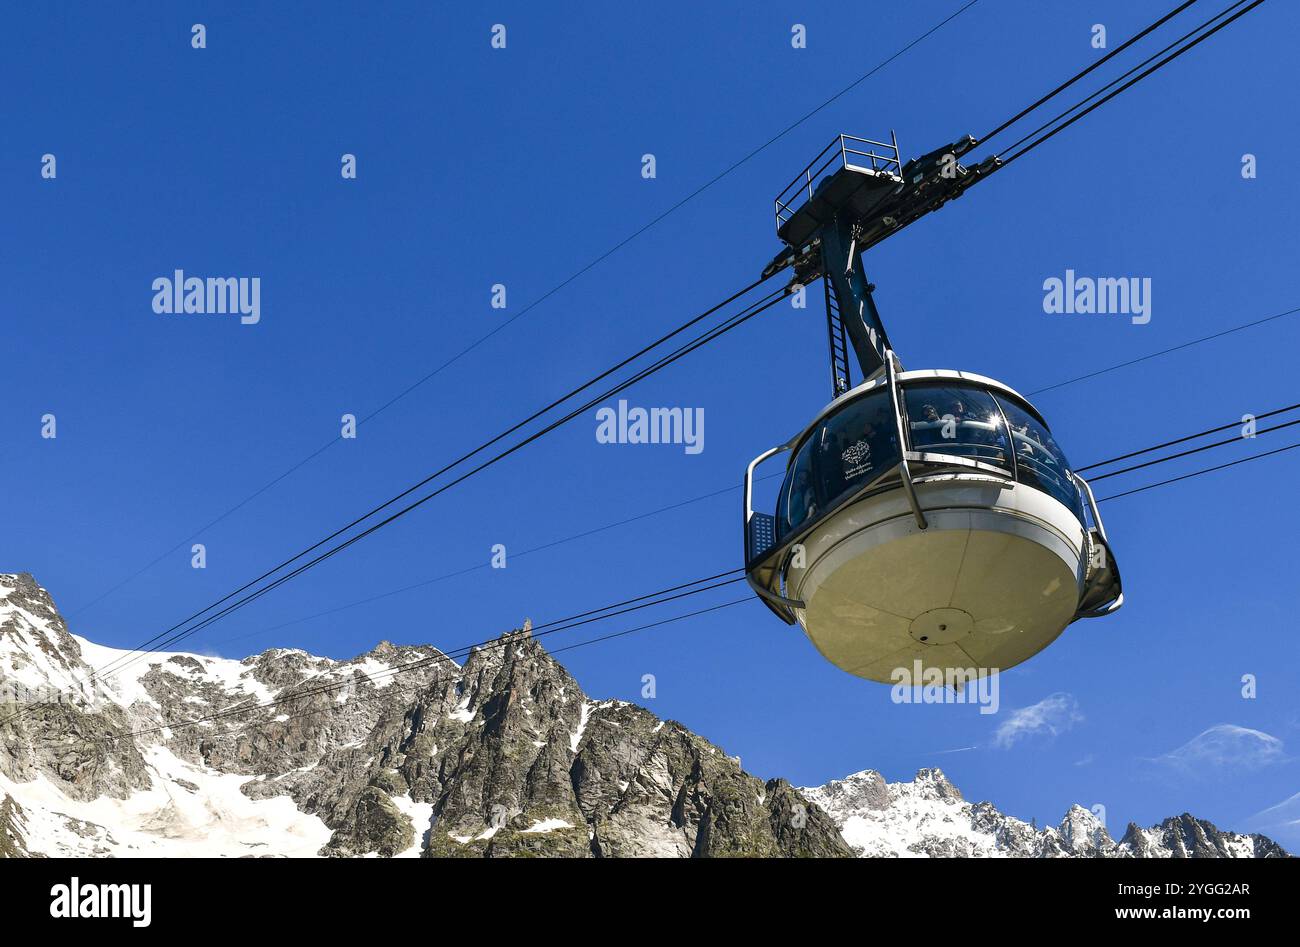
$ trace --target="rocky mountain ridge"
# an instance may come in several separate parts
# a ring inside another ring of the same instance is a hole
[[[471,653],[462,666],[430,647],[407,648],[386,644],[344,663],[278,649],[239,662],[188,654],[126,656],[71,635],[48,595],[29,575],[0,576],[0,679],[7,691],[37,694],[52,687],[70,698],[60,703],[0,702],[0,831],[8,852],[57,855],[206,854],[473,856],[532,855],[595,856],[850,855],[835,826],[783,780],[759,781],[717,747],[680,725],[622,701],[591,701],[525,627]],[[115,661],[118,668],[95,687],[85,681]]]
[[[1188,815],[1113,841],[1090,813],[1075,807],[1058,828],[1038,831],[984,803],[971,806],[938,770],[923,770],[914,782],[889,784],[870,770],[806,791],[745,773],[737,760],[680,724],[623,701],[592,701],[531,634],[528,625],[470,653],[462,666],[430,646],[381,645],[347,662],[276,648],[240,661],[179,653],[129,654],[71,635],[49,596],[28,574],[0,575],[0,857],[95,855],[502,857],[969,855],[1124,857],[1285,854],[1266,838],[1222,833]]]
[[[855,852],[864,857],[1176,857],[1287,857],[1287,853],[1268,837],[1221,831],[1210,823],[1185,813],[1146,830],[1132,823],[1117,843],[1097,816],[1080,805],[1072,806],[1058,826],[1041,829],[1001,812],[989,802],[968,803],[939,769],[922,769],[912,782],[889,783],[877,772],[868,770],[801,792],[830,816]]]

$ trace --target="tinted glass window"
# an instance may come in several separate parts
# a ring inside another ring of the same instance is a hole
[[[815,515],[819,507],[811,465],[814,443],[813,438],[803,444],[787,472],[778,503],[777,519],[779,532],[786,533],[802,524],[806,520]]]
[[[1012,400],[1000,396],[999,401],[1010,425],[1015,448],[1019,481],[1042,490],[1058,499],[1083,520],[1082,504],[1077,490],[1069,474],[1069,465],[1064,453],[1044,425]]]
[[[908,385],[904,391],[911,445],[913,450],[967,457],[1010,469],[1008,438],[998,406],[988,392],[973,387],[930,385]]]
[[[825,508],[831,506],[844,494],[868,484],[898,464],[900,456],[897,440],[897,427],[888,391],[881,391],[854,401],[827,420],[818,433],[814,459],[814,468]]]
[[[778,503],[777,516],[780,533],[785,534],[837,503],[846,495],[876,480],[896,467],[900,459],[896,423],[888,391],[880,391],[851,402],[809,434],[789,467]]]

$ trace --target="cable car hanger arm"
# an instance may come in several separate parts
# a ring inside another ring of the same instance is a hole
[[[777,236],[787,245],[763,270],[765,278],[788,267],[793,269],[792,288],[806,285],[819,278],[827,279],[833,381],[836,396],[849,388],[847,352],[837,350],[837,337],[843,350],[850,343],[864,381],[881,372],[893,351],[872,294],[874,286],[867,280],[861,257],[864,251],[964,193],[966,189],[998,168],[999,160],[994,156],[969,169],[957,161],[977,144],[970,135],[902,164],[899,157],[896,138],[884,143],[842,135],[816,157],[776,199]]]

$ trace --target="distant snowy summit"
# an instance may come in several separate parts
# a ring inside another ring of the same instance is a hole
[[[1081,806],[1073,805],[1057,827],[1039,828],[1001,812],[989,802],[968,803],[939,769],[921,769],[912,782],[887,783],[878,772],[867,770],[801,792],[830,815],[851,847],[862,857],[1175,857],[1287,857],[1285,850],[1264,835],[1223,832],[1210,823],[1185,813],[1146,830],[1130,823],[1121,841],[1115,842],[1097,816]]]
[[[1284,856],[1268,838],[1224,833],[1187,815],[1113,841],[1091,813],[1075,806],[1058,828],[1038,831],[984,803],[972,805],[936,770],[923,770],[912,783],[888,783],[871,770],[801,792],[782,779],[763,781],[743,771],[735,758],[682,726],[624,701],[592,701],[525,627],[473,650],[461,665],[431,646],[381,645],[347,662],[279,648],[239,661],[185,653],[134,653],[105,648],[70,634],[49,595],[27,574],[0,577],[0,856],[364,856],[405,857],[554,856],[821,856]]]

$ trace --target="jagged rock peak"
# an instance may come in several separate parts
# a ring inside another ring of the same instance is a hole
[[[1096,814],[1076,804],[1069,808],[1059,826],[1042,829],[1003,813],[989,802],[968,803],[940,770],[923,768],[912,782],[886,783],[879,773],[867,770],[802,792],[828,813],[851,846],[862,856],[915,857],[1286,857],[1281,847],[1266,837],[1222,832],[1209,823],[1184,814],[1147,831],[1131,824],[1123,839],[1116,844]]]
[[[918,770],[913,783],[917,790],[928,798],[960,801],[963,797],[959,790],[951,783],[941,769],[932,767]]]
[[[1179,816],[1169,818],[1153,828],[1145,830],[1131,822],[1118,847],[1124,853],[1139,857],[1289,857],[1283,848],[1267,837],[1257,834],[1242,834],[1222,831],[1209,822],[1185,813]]]
[[[1072,854],[1093,856],[1113,854],[1115,843],[1100,820],[1094,813],[1075,803],[1069,809],[1056,830],[1063,846]]]
[[[7,848],[61,855],[144,854],[394,856],[852,855],[831,820],[787,783],[754,778],[716,745],[629,702],[590,700],[566,670],[547,653],[525,625],[473,651],[461,667],[433,647],[381,644],[349,662],[317,657],[299,650],[273,649],[239,661],[192,654],[150,653],[113,681],[107,706],[92,714],[65,707],[28,713],[0,732],[0,772],[0,800],[13,799],[3,817],[7,826],[40,808],[40,838],[9,831]],[[49,602],[49,614],[37,617],[35,582],[0,579],[0,627],[9,628],[25,673],[52,675],[53,664],[22,663],[63,625]],[[66,659],[76,677],[123,654],[67,634]],[[0,661],[0,679],[16,672]]]

